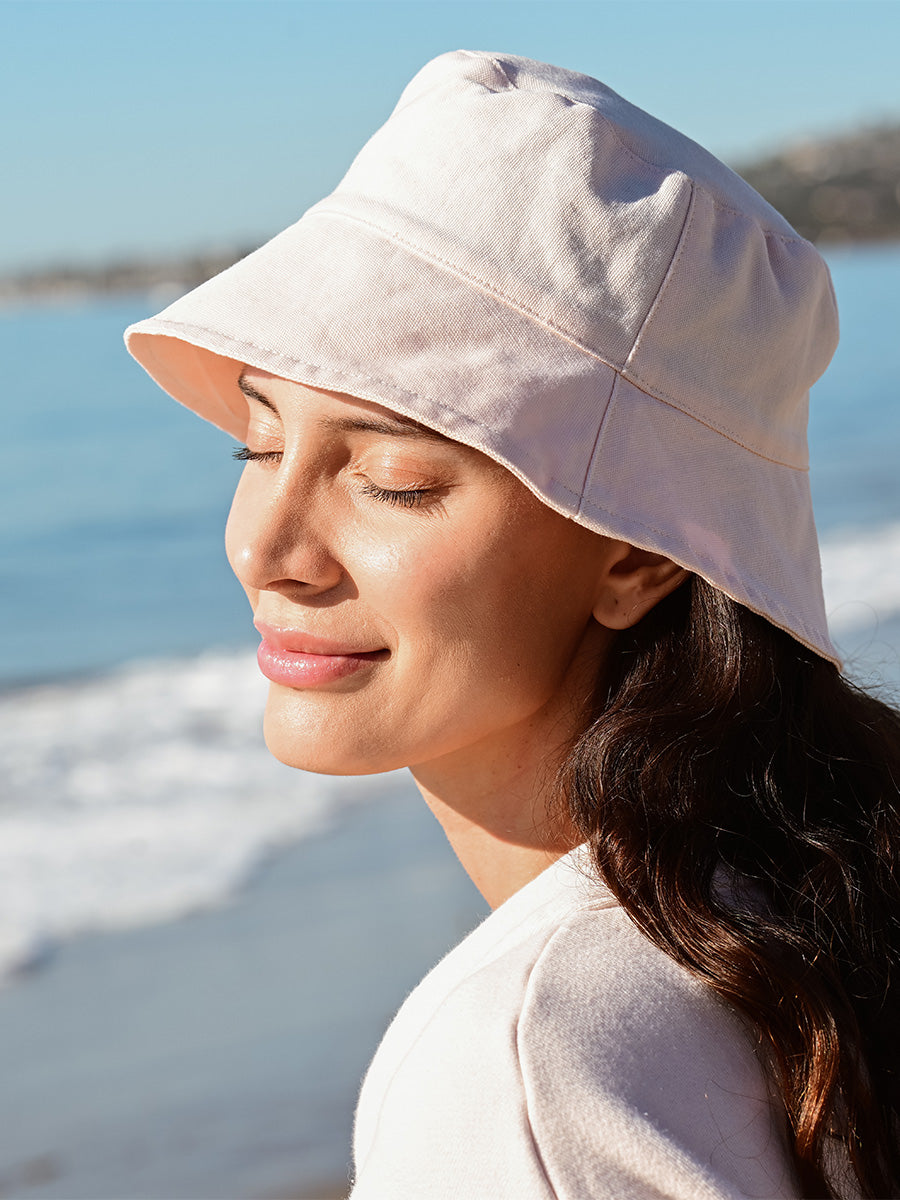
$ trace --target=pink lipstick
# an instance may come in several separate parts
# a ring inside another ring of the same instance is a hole
[[[312,688],[342,679],[386,658],[389,652],[386,648],[371,650],[296,630],[276,628],[257,620],[256,625],[263,638],[257,653],[259,667],[264,676],[273,682],[295,688]]]

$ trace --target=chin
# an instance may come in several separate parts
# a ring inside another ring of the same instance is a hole
[[[271,685],[263,726],[265,742],[270,753],[285,765],[313,773],[337,776],[367,775],[386,773],[407,765],[385,754],[383,748],[361,743],[358,729],[346,730],[343,723],[328,719],[328,714],[298,712],[295,704],[284,704],[276,693],[282,691],[279,685]]]

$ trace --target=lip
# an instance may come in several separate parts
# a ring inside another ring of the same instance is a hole
[[[254,621],[263,639],[257,651],[258,664],[263,675],[272,682],[295,688],[310,688],[345,678],[362,670],[371,668],[389,655],[387,648],[369,649],[302,631],[271,626],[261,621]]]

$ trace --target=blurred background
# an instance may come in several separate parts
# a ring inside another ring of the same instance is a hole
[[[237,471],[229,441],[165,399],[123,352],[121,330],[278,231],[331,188],[412,75],[431,55],[461,47],[512,51],[587,72],[694,137],[747,176],[829,259],[842,312],[843,344],[812,399],[812,474],[832,627],[854,678],[889,690],[900,684],[900,328],[900,4],[859,0],[392,2],[1,1],[0,355],[5,452],[0,489],[0,1196],[97,1200],[340,1196],[345,1193],[352,1112],[360,1075],[402,995],[486,911],[405,776],[336,781],[293,772],[268,759],[258,732],[266,684],[257,674],[248,608],[225,563],[221,533]]]

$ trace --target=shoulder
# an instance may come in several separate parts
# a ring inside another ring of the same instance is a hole
[[[540,907],[513,916],[499,910],[435,967],[406,1000],[386,1033],[365,1078],[356,1115],[354,1141],[356,1180],[352,1200],[405,1200],[416,1195],[443,1200],[556,1200],[533,1142],[516,1047],[516,1034],[524,997],[536,963],[557,926]]]
[[[409,997],[385,1037],[364,1084],[357,1115],[355,1153],[358,1176],[353,1200],[403,1200],[418,1193],[440,1200],[722,1200],[797,1196],[773,1104],[751,1038],[741,1021],[706,988],[650,943],[635,927],[607,891],[562,865],[496,912],[440,964]]]
[[[795,1186],[782,1135],[783,1122],[746,1026],[715,994],[646,939],[619,907],[577,911],[553,933],[534,962],[524,994],[515,1038],[531,1126],[548,1176],[562,1195],[614,1195],[615,1187],[656,1188],[665,1196],[793,1196]]]

